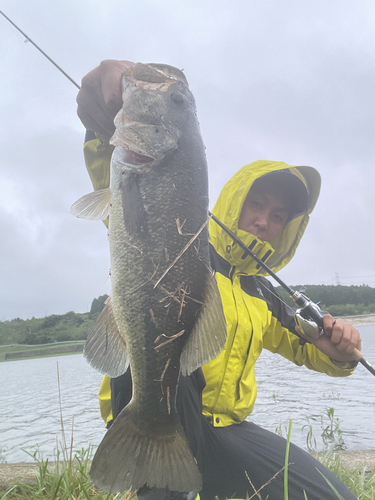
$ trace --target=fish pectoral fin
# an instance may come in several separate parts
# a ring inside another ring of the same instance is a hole
[[[221,298],[216,279],[212,273],[207,270],[206,277],[207,275],[204,296],[204,305],[198,316],[193,329],[182,351],[180,360],[181,364],[181,374],[185,376],[188,375],[208,361],[215,358],[221,351],[225,345],[227,334],[226,322],[223,309]]]
[[[108,298],[105,307],[98,317],[95,323],[88,333],[86,343],[84,349],[84,356],[90,365],[96,370],[113,378],[120,376],[126,371],[129,365],[126,352],[126,344],[118,329],[114,315],[110,298]]]
[[[108,216],[110,211],[111,195],[110,188],[107,188],[98,190],[83,196],[72,205],[70,212],[77,217],[92,220],[105,220]]]
[[[200,491],[202,487],[202,479],[195,460],[188,446],[183,430],[176,413],[172,413],[168,415],[153,415],[145,411],[139,411],[136,404],[132,401],[119,414],[99,445],[92,462],[90,473],[92,481],[99,489],[109,492],[123,492],[127,490],[135,491],[144,486],[160,488],[167,488],[171,491]]]

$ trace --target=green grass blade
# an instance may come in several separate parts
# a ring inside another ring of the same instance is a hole
[[[60,476],[59,481],[58,479],[58,483],[55,490],[54,494],[52,498],[52,500],[55,500],[57,496],[58,492],[60,488],[63,476]]]
[[[290,444],[292,425],[292,418],[289,422],[289,423],[286,448],[285,459],[284,481],[284,500],[288,500],[288,475],[289,455]]]
[[[320,470],[316,469],[321,475],[325,480],[330,487],[336,495],[339,500],[345,500],[345,499],[337,490],[333,485],[324,475]]]

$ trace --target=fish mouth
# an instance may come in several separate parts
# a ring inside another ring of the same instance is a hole
[[[123,77],[123,89],[129,85],[147,90],[156,90],[162,92],[167,91],[170,86],[178,81],[182,82],[188,86],[188,83],[183,71],[170,65],[150,63],[144,64],[138,62],[128,67]]]
[[[115,118],[114,123],[116,128],[115,132],[109,142],[114,146],[121,146],[124,150],[129,161],[125,161],[131,166],[137,166],[155,164],[162,160],[167,152],[178,148],[178,140],[175,132],[162,125],[138,121],[133,120],[127,117],[122,109]]]
[[[132,74],[133,78],[139,82],[146,82],[150,84],[152,83],[156,84],[165,83],[171,84],[176,81],[181,81],[188,85],[187,80],[183,72],[177,68],[169,65],[156,63],[149,63],[145,64],[141,63],[136,63],[132,69]]]
[[[169,65],[159,64],[147,64],[137,63],[128,68],[124,74],[122,82],[123,96],[123,106],[114,119],[115,132],[109,142],[114,146],[121,146],[124,150],[124,163],[131,167],[138,167],[144,165],[148,168],[157,164],[164,158],[167,152],[177,149],[178,145],[178,131],[172,126],[166,126],[156,113],[140,108],[142,112],[135,112],[132,106],[137,110],[138,101],[132,102],[132,97],[142,90],[158,94],[166,92],[172,85],[179,81],[187,85],[187,80],[182,71]],[[133,104],[128,108],[125,104],[129,102]],[[139,117],[142,121],[137,120]]]
[[[123,162],[131,166],[137,166],[146,165],[156,160],[156,158],[150,154],[150,152],[144,150],[138,145],[136,139],[142,135],[142,129],[147,130],[153,127],[152,125],[132,120],[126,116],[121,109],[115,120],[116,129],[114,134],[110,140],[110,142],[114,147],[121,146],[123,149]]]
[[[123,160],[123,162],[129,165],[136,166],[146,165],[147,164],[154,161],[154,158],[141,154],[130,149],[124,149]]]

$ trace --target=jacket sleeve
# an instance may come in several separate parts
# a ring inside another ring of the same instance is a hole
[[[99,391],[98,395],[99,399],[99,406],[102,417],[107,426],[113,419],[112,411],[111,406],[111,390],[110,383],[111,379],[106,375],[105,375],[102,381]]]
[[[114,147],[109,144],[109,139],[88,130],[85,137],[84,152],[85,164],[95,191],[96,190],[103,189],[108,187],[110,182],[110,165],[111,157]]]
[[[85,163],[92,183],[95,190],[103,189],[109,187],[110,177],[110,163],[112,152],[114,148],[109,143],[108,139],[88,130],[85,137],[84,152]],[[113,419],[111,404],[111,394],[110,379],[106,374],[103,379],[100,387],[98,396],[101,415],[107,427]]]
[[[338,377],[348,376],[352,374],[357,363],[343,363],[334,361],[324,354],[312,344],[300,336],[295,330],[294,311],[282,301],[277,298],[278,296],[271,283],[264,279],[263,284],[266,284],[268,292],[265,296],[269,310],[271,314],[270,323],[263,336],[263,347],[272,352],[279,354],[298,365],[303,365],[312,370],[325,373],[331,376]]]

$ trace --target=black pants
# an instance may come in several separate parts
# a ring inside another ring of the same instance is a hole
[[[203,480],[203,488],[200,494],[202,500],[215,500],[215,496],[221,498],[245,498],[252,495],[264,485],[268,484],[260,491],[261,499],[284,500],[284,472],[277,473],[284,467],[286,444],[285,439],[248,421],[225,427],[213,427],[202,414],[202,401],[201,394],[205,384],[203,372],[199,369],[190,376],[180,378],[177,400],[177,410],[189,444],[198,464]],[[334,500],[338,498],[321,474],[330,482],[345,500],[355,500],[356,498],[344,484],[326,468],[310,455],[291,443],[289,455],[288,490],[290,500],[303,500],[305,490],[308,500]],[[112,410],[115,418],[124,406],[130,401],[132,388],[130,370],[122,376],[111,380],[112,402]]]

